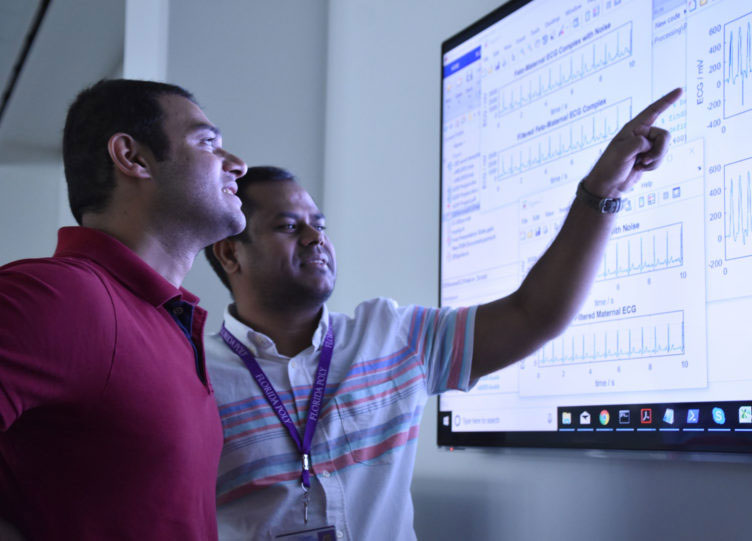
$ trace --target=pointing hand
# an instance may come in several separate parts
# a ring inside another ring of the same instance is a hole
[[[638,180],[643,172],[657,168],[668,150],[669,142],[669,132],[653,125],[659,116],[682,95],[682,88],[676,88],[650,105],[631,120],[617,133],[584,181],[587,190],[602,197],[618,197]]]

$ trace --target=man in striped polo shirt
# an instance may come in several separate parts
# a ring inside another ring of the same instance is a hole
[[[314,539],[393,540],[414,539],[412,503],[409,494],[419,423],[428,395],[451,389],[468,390],[477,379],[525,357],[565,328],[587,294],[613,223],[619,195],[638,179],[642,171],[656,168],[667,150],[668,132],[652,126],[659,114],[679,97],[681,91],[674,91],[644,110],[619,132],[582,184],[559,235],[514,294],[482,306],[458,309],[400,306],[383,297],[364,302],[355,309],[354,317],[329,312],[325,303],[334,289],[336,266],[334,249],[325,232],[325,218],[312,199],[287,171],[272,167],[253,167],[237,183],[247,221],[246,230],[205,250],[210,262],[233,296],[235,302],[227,308],[221,332],[206,339],[206,356],[223,424],[224,442],[217,487],[219,539]]]

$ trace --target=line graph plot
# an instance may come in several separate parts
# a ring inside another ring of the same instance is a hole
[[[744,160],[729,164],[724,167],[724,234],[725,256],[727,260],[752,256],[752,157]]]
[[[751,12],[724,25],[724,117],[728,118],[749,111],[752,107],[752,12]]]
[[[488,177],[493,180],[499,180],[516,175],[597,144],[608,141],[632,115],[631,97],[590,114],[585,115],[526,141],[488,154],[486,164]]]
[[[683,224],[677,223],[623,236],[612,240],[607,247],[603,259],[600,270],[596,277],[597,281],[619,278],[681,266],[684,262]]]
[[[530,72],[512,83],[491,90],[488,94],[488,113],[497,119],[532,103],[539,99],[615,64],[632,56],[632,21],[593,39],[550,63]]]
[[[685,353],[684,311],[674,311],[665,313],[617,319],[584,325],[573,325],[560,337],[549,342],[534,355],[533,359],[536,366],[542,368],[576,364],[610,361],[633,360],[668,356],[681,355]]]

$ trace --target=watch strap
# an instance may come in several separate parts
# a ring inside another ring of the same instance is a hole
[[[580,200],[590,207],[603,214],[613,214],[619,212],[622,207],[622,198],[602,198],[592,193],[585,188],[583,179],[578,185],[576,193],[576,198]]]

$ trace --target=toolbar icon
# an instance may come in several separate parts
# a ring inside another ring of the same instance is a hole
[[[652,409],[650,408],[642,408],[640,411],[640,420],[641,424],[651,424],[652,422]]]
[[[739,424],[747,424],[752,423],[752,406],[741,406],[738,411],[739,419]]]
[[[687,416],[687,424],[695,424],[699,423],[699,409],[688,409]]]

